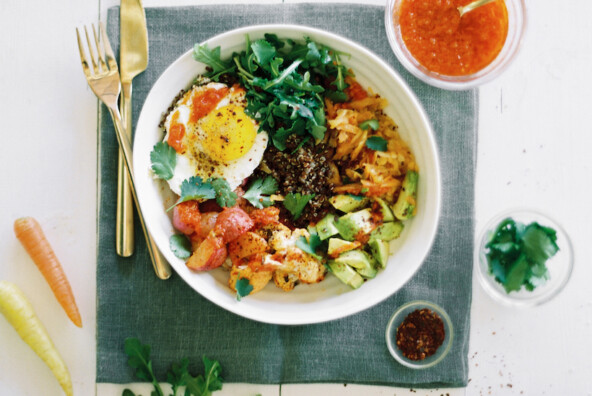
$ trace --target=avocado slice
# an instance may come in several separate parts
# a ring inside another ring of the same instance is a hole
[[[327,253],[330,257],[339,254],[338,252],[343,252],[355,249],[360,246],[360,243],[355,241],[354,242],[348,241],[342,239],[333,237],[328,239],[328,249]]]
[[[338,218],[335,224],[342,238],[349,241],[353,241],[358,234],[369,234],[375,228],[375,224],[372,218],[371,208],[367,208],[356,212],[349,213]]]
[[[386,201],[380,198],[377,197],[373,199],[378,203],[378,204],[383,217],[383,221],[386,222],[390,222],[395,220],[393,213]]]
[[[335,215],[330,213],[322,219],[316,224],[316,231],[320,239],[324,240],[330,237],[339,233],[339,231],[335,225]]]
[[[330,198],[329,201],[337,210],[348,213],[352,212],[358,209],[362,208],[368,204],[368,198],[361,196],[347,194],[343,195],[337,195]]]
[[[336,257],[335,262],[346,264],[352,267],[361,275],[365,278],[373,278],[377,275],[377,271],[375,267],[374,260],[369,254],[364,251],[360,250],[353,250],[342,253],[337,259]]]
[[[379,239],[377,240],[389,241],[395,239],[399,237],[405,225],[401,222],[397,221],[398,222],[391,222],[382,224],[372,231],[370,235],[370,240]]]
[[[371,251],[374,258],[381,268],[385,268],[387,263],[390,250],[390,246],[389,242],[382,240],[374,239],[369,241],[368,245]]]
[[[332,273],[341,281],[346,284],[355,289],[359,288],[364,282],[364,280],[360,274],[356,272],[353,268],[346,264],[333,261],[328,261],[327,265]]]
[[[392,209],[395,217],[400,220],[405,220],[411,217],[413,217],[416,205],[416,197],[418,178],[418,173],[414,171],[408,171],[402,184],[402,188],[398,198]]]

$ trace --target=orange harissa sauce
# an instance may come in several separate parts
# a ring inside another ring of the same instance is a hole
[[[406,47],[413,57],[422,65],[431,71],[440,74],[454,76],[469,75],[475,73],[484,68],[494,60],[501,50],[505,42],[508,30],[508,18],[506,6],[502,0],[495,1],[467,13],[460,18],[457,7],[466,5],[473,0],[402,0],[397,14],[402,37]]]

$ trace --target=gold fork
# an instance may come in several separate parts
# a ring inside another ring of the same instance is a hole
[[[99,25],[100,41],[93,24],[92,25],[96,54],[86,26],[84,30],[91,62],[89,66],[79,30],[76,29],[77,38],[83,71],[90,87],[95,94],[108,108],[114,123],[117,138],[127,166],[132,193],[134,199],[141,224],[147,243],[149,253],[156,275],[162,279],[168,279],[171,274],[171,269],[169,264],[161,255],[155,243],[147,230],[142,213],[137,200],[132,164],[132,152],[131,143],[123,125],[118,106],[118,99],[121,89],[120,78],[116,61],[103,25],[101,22]]]

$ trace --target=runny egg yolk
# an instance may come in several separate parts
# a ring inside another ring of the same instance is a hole
[[[202,142],[204,149],[212,159],[222,162],[226,162],[234,160],[243,156],[251,149],[256,138],[257,132],[253,124],[245,113],[243,108],[234,104],[230,104],[209,113],[201,120],[200,125],[205,132],[206,132]]]

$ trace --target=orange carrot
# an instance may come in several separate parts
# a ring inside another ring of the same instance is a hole
[[[68,316],[76,326],[82,327],[82,323],[78,308],[69,282],[65,274],[63,269],[37,221],[31,217],[17,219],[14,223],[14,230],[16,235],[45,278],[61,306],[62,306]]]

